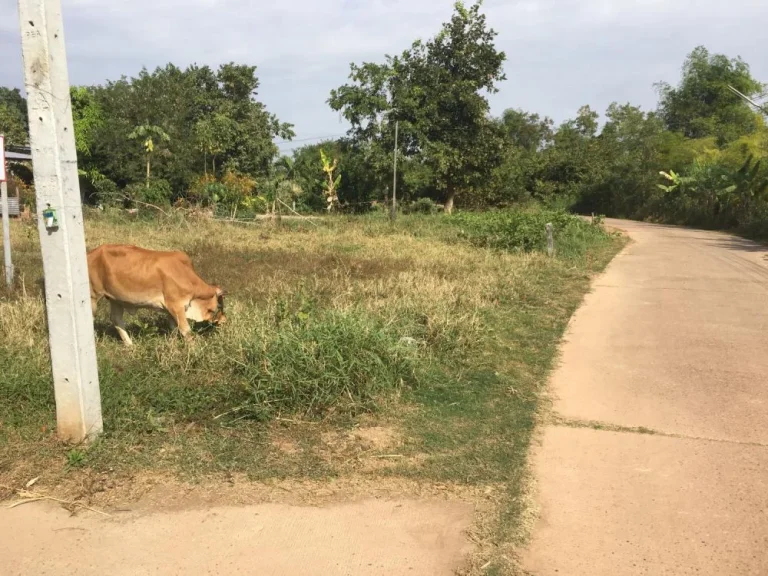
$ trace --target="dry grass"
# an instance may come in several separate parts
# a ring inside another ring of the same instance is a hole
[[[538,400],[566,322],[587,289],[590,276],[603,267],[620,246],[620,240],[585,227],[568,229],[558,238],[561,256],[552,260],[538,252],[517,253],[474,247],[447,217],[403,217],[393,228],[384,218],[320,219],[317,226],[298,222],[242,226],[201,219],[128,220],[109,214],[93,213],[86,220],[87,244],[130,243],[149,248],[186,250],[202,278],[228,289],[227,325],[186,344],[168,332],[164,318],[148,312],[127,320],[136,346],[126,351],[107,322],[107,310],[98,311],[96,326],[105,426],[104,437],[88,448],[61,445],[55,438],[37,230],[14,221],[12,237],[19,284],[13,292],[0,295],[0,483],[17,488],[39,475],[38,489],[64,491],[90,477],[106,478],[114,491],[138,473],[206,483],[218,478],[302,482],[362,482],[370,485],[451,486],[485,495],[497,505],[486,509],[474,537],[481,543],[478,565],[505,566],[501,544],[518,541],[524,507],[525,461]]]

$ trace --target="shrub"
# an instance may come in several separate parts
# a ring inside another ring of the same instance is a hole
[[[166,180],[159,179],[155,180],[151,180],[148,188],[145,184],[137,183],[131,184],[126,187],[124,192],[126,197],[131,201],[136,201],[159,206],[170,205],[173,193],[170,183]]]
[[[243,203],[243,201],[253,195],[256,187],[256,181],[249,176],[231,171],[229,171],[221,178],[221,183],[224,187],[224,194],[220,201],[231,208],[233,211]]]
[[[225,192],[223,184],[217,181],[214,175],[207,174],[194,179],[187,192],[188,199],[191,203],[203,205],[208,205],[217,203],[223,196]]]
[[[546,246],[546,223],[553,223],[556,249],[560,252],[568,252],[572,242],[584,239],[586,235],[604,235],[607,239],[608,235],[599,225],[594,226],[588,222],[562,211],[534,210],[527,211],[509,210],[479,213],[459,213],[452,216],[450,222],[459,227],[458,238],[476,246],[513,251],[523,251],[544,250]]]
[[[254,214],[266,214],[269,210],[269,204],[266,198],[259,195],[251,196],[244,199],[241,204],[245,210]]]
[[[107,178],[103,178],[93,182],[94,198],[96,203],[107,206],[112,206],[121,203],[123,197],[115,182]]]
[[[416,201],[403,205],[403,212],[406,214],[416,213],[421,214],[435,214],[440,210],[441,206],[429,198],[424,197],[416,200]]]

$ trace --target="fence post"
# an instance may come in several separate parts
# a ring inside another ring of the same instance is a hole
[[[7,176],[5,162],[4,136],[0,134],[0,209],[2,213],[3,240],[4,256],[4,267],[6,284],[10,289],[13,283],[14,271],[11,256],[10,223],[7,189]]]
[[[78,178],[77,164],[60,0],[18,0],[25,82],[28,98],[28,114],[38,217],[38,227],[43,263],[45,297],[58,432],[62,439],[78,442],[102,432],[102,415],[82,209]]]
[[[549,257],[553,257],[554,251],[553,226],[551,222],[546,224],[547,242],[547,253]]]

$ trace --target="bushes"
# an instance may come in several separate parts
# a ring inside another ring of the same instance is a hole
[[[442,207],[431,199],[424,197],[403,206],[403,213],[408,214],[436,214]]]
[[[123,195],[115,182],[107,178],[103,178],[94,181],[92,184],[94,197],[96,203],[107,206],[112,206],[121,203],[123,199]]]
[[[546,245],[546,223],[553,223],[555,236],[567,236],[575,232],[603,233],[602,230],[576,217],[561,211],[524,211],[506,210],[482,213],[459,213],[451,217],[452,222],[459,227],[458,236],[475,246],[514,251],[522,251],[543,250]]]
[[[214,175],[206,174],[195,179],[192,183],[187,192],[187,198],[191,203],[207,206],[216,203],[225,194],[224,185],[217,181]]]
[[[163,206],[170,205],[173,195],[173,191],[170,184],[167,180],[157,179],[150,181],[149,185],[136,183],[128,185],[125,189],[125,197],[130,201],[136,201],[154,205]]]
[[[220,180],[210,174],[199,177],[193,181],[187,193],[187,199],[192,203],[206,206],[213,205],[219,205],[224,207],[229,215],[235,214],[238,208],[242,207],[257,213],[265,211],[266,201],[256,200],[256,181],[249,176],[229,171]]]

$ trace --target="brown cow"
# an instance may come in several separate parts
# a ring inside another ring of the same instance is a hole
[[[168,252],[148,250],[134,246],[124,245],[102,245],[87,254],[92,305],[94,312],[99,301],[103,298],[109,299],[111,307],[111,319],[124,343],[129,346],[133,344],[125,329],[122,315],[125,311],[134,312],[139,308],[148,308],[167,311],[185,338],[190,338],[190,328],[187,320],[206,321],[219,325],[226,321],[223,308],[224,292],[217,286],[209,285],[197,275],[187,254],[179,251]]]

